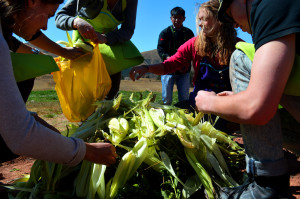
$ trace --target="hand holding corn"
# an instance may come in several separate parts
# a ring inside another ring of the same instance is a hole
[[[103,143],[86,143],[86,153],[84,159],[94,163],[103,164],[109,166],[115,163],[116,159],[117,156],[115,147],[111,144],[102,142]]]
[[[227,96],[232,95],[235,93],[231,91],[224,91],[216,94],[218,95],[216,96]]]
[[[86,39],[90,39],[92,42],[96,43],[98,43],[94,41],[98,39],[98,37],[97,32],[95,30],[91,24],[90,24],[86,21],[80,18],[76,18],[73,22],[73,27],[78,30],[81,36]]]
[[[63,57],[71,60],[75,59],[79,57],[85,53],[82,48],[78,47],[63,47],[64,51],[61,55]]]
[[[206,103],[208,102],[211,102],[213,97],[216,96],[217,96],[215,92],[211,91],[207,91],[201,90],[200,91],[199,90],[195,99],[196,103],[196,107],[199,112],[208,113],[209,113],[210,103]]]

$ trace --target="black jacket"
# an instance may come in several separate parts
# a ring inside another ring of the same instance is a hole
[[[160,34],[159,36],[157,48],[158,53],[162,60],[163,61],[168,57],[174,55],[179,47],[191,38],[194,37],[194,33],[190,29],[183,26],[183,27],[179,29],[175,29],[172,25],[163,30]],[[190,66],[188,71],[178,71],[174,73],[178,75],[186,73],[190,71],[191,67]]]

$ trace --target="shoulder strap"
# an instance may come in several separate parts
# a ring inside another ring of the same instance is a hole
[[[122,9],[123,13],[126,8],[127,4],[126,0],[122,0]]]
[[[239,42],[234,46],[238,49],[243,51],[251,61],[253,61],[255,52],[255,49],[254,44],[249,43],[245,42]]]
[[[78,16],[79,6],[79,0],[77,0],[76,12],[76,16]]]
[[[107,0],[103,0],[103,8],[107,9]]]

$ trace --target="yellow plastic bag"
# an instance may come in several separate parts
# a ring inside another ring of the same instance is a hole
[[[56,61],[60,69],[60,71],[52,73],[53,74],[53,78],[56,83],[55,87],[60,103],[63,112],[67,119],[72,122],[78,122],[86,120],[95,110],[96,106],[92,104],[98,100],[103,100],[108,93],[111,87],[111,80],[100,52],[98,46],[95,46],[93,52],[85,55],[75,60],[61,61],[60,57],[56,59]]]

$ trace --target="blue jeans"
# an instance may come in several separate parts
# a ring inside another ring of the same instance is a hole
[[[177,87],[178,93],[178,101],[188,100],[189,98],[190,77],[190,73],[185,73],[187,74],[179,75],[163,75],[161,76],[162,90],[162,98],[163,102],[165,105],[169,105],[172,104],[172,101],[173,89],[175,82]]]
[[[281,123],[278,110],[276,114],[266,125],[261,126],[241,124],[241,131],[243,138],[246,155],[246,160],[247,172],[259,176],[276,176],[288,173],[288,169],[286,161],[284,157],[283,149],[283,137],[281,127]],[[234,93],[238,93],[245,90],[248,86],[250,79],[252,63],[250,59],[240,50],[235,50],[231,57],[230,64],[230,77],[232,88]],[[300,97],[283,95],[280,103],[299,123],[300,119]]]

